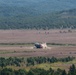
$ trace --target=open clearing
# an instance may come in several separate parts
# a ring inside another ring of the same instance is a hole
[[[35,45],[30,45],[26,43],[30,43],[41,42],[51,43],[66,44],[74,44],[76,45],[76,30],[70,30],[72,31],[64,30],[0,30],[0,57],[8,57],[12,56],[13,58],[14,56],[17,57],[15,56],[20,57],[29,57],[42,56],[53,57],[51,56],[60,57],[72,56],[76,57],[76,46],[52,46],[49,45],[51,49],[33,49],[33,46]],[[7,43],[5,44],[15,43],[13,44],[18,43],[25,43],[28,45],[1,45],[1,43]]]
[[[68,30],[0,30],[0,43],[30,43],[41,42],[52,43],[56,43],[71,44],[76,44],[76,30],[71,30],[71,32],[69,31],[68,33]]]
[[[0,57],[11,57],[9,56],[16,57],[31,57],[40,56],[53,57],[51,56],[58,57],[63,57],[72,56],[76,57],[76,46],[59,46],[51,47],[51,49],[31,49],[31,46],[30,48],[28,47],[23,46],[23,47],[18,46],[14,47],[16,46],[11,47],[10,45],[10,47],[6,46],[2,47],[1,45],[0,50]]]

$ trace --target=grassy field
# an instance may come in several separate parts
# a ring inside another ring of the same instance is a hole
[[[51,68],[55,70],[57,70],[59,68],[63,70],[66,69],[64,70],[68,71],[70,66],[73,64],[75,64],[76,66],[76,58],[75,60],[68,62],[61,62],[49,63],[44,63],[32,66],[26,67],[25,64],[21,64],[23,65],[19,67],[15,66],[7,66],[7,68],[11,68],[16,70],[21,69],[26,69],[24,70],[28,71],[32,68],[41,68],[47,70],[49,70]]]
[[[71,32],[67,29],[63,30],[65,29],[61,30],[57,29],[51,30],[53,29],[49,30],[0,30],[0,43],[31,43],[40,42],[53,43],[68,44],[76,44],[76,30],[71,30]]]

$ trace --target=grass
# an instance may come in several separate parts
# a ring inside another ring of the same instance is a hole
[[[25,65],[19,67],[15,66],[7,66],[7,68],[11,68],[16,70],[21,69],[26,69],[24,70],[28,71],[32,68],[41,68],[47,70],[49,70],[51,68],[55,70],[57,70],[59,68],[63,70],[65,69],[67,72],[69,68],[72,64],[76,64],[76,58],[75,60],[68,62],[60,62],[50,63],[46,63],[38,64],[34,66],[30,66],[26,67]]]
[[[68,62],[66,63],[69,64],[76,64],[76,58],[75,60]]]
[[[34,66],[28,66],[27,68],[25,64],[21,64],[23,65],[19,67],[15,66],[7,66],[3,68],[10,68],[14,70],[24,69],[25,70],[28,72],[31,68],[35,68],[33,69],[37,68],[41,68],[47,70],[49,70],[51,68],[55,70],[57,70],[59,68],[63,70],[65,69],[67,72],[69,69],[69,68],[72,64],[76,64],[76,58],[75,60],[68,62],[60,62],[50,63],[46,63],[38,64]],[[2,69],[1,66],[0,69]]]
[[[66,68],[67,69],[66,65],[64,65],[66,64],[61,62],[58,62],[54,63],[50,63],[52,64],[48,63],[45,63],[34,66],[36,68],[42,68],[46,70],[50,70],[48,69],[51,68],[55,70],[59,68],[61,69],[65,69]]]
[[[29,70],[31,68],[41,68],[47,70],[49,70],[51,68],[55,70],[57,70],[59,68],[63,70],[65,69],[66,70],[70,69],[69,68],[72,64],[76,64],[76,58],[75,60],[68,62],[61,62],[49,63],[44,63],[33,66],[27,67],[26,70]]]

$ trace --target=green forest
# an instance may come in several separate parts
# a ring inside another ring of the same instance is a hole
[[[32,57],[25,59],[25,58],[11,57],[8,58],[0,57],[0,67],[2,67],[2,68],[10,65],[11,66],[21,66],[21,63],[24,63],[24,65],[29,66],[33,65],[31,66],[33,66],[37,64],[45,63],[49,63],[60,62],[58,61],[63,62],[67,62],[71,61],[75,59],[75,57],[72,57],[60,58],[59,59],[54,57],[49,58],[47,57]]]
[[[57,71],[54,70],[50,68],[49,70],[39,69],[41,68],[31,69],[27,72],[27,71],[23,69],[15,70],[13,72],[13,70],[9,68],[5,68],[1,70],[0,71],[0,75],[76,75],[76,68],[74,64],[71,65],[73,66],[70,66],[68,73],[64,70],[62,70],[58,68]]]
[[[72,28],[72,29],[76,28],[76,1],[70,0],[7,0],[9,1],[4,0],[0,0],[0,29],[45,29],[43,30],[50,29],[55,29],[59,28],[57,29],[68,28]]]
[[[76,68],[74,64],[73,63],[71,67],[70,65],[69,71],[67,72],[64,70],[62,70],[58,68],[57,71],[56,71],[51,68],[49,70],[39,69],[41,68],[31,69],[27,72],[26,70],[22,69],[17,70],[13,70],[9,68],[5,68],[1,70],[0,71],[0,75],[76,75]]]
[[[3,16],[0,16],[0,29],[45,29],[43,30],[50,29],[58,29],[56,28],[60,29],[67,28],[75,29],[76,27],[76,9],[69,9],[71,10],[66,10],[58,12],[48,13],[48,14],[34,15],[29,15],[29,17],[27,13],[27,15],[25,14],[20,14],[12,16],[10,16],[7,14]]]
[[[24,69],[17,69],[17,71],[14,67],[14,69],[10,68],[7,68],[8,64],[9,66],[13,66],[12,65],[17,67],[18,65],[20,68],[21,64],[21,63],[25,63],[23,64],[27,66],[33,65],[33,66],[37,64],[45,63],[47,62],[52,63],[60,61],[61,62],[67,62],[71,61],[75,59],[74,57],[59,58],[52,57],[50,58],[46,57],[48,58],[44,57],[32,57],[25,59],[27,58],[23,58],[11,57],[8,58],[0,57],[0,75],[76,75],[76,68],[74,64],[73,64],[69,67],[68,71],[64,70],[63,70],[59,68],[57,70],[53,70],[50,66],[49,70],[47,70],[40,68],[31,68],[29,69],[31,70],[27,71]],[[31,65],[26,65],[29,64]],[[35,62],[36,64],[34,64]]]

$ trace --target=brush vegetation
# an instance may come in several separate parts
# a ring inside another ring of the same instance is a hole
[[[18,57],[11,58],[13,57],[6,58],[0,57],[0,75],[50,75],[48,74],[53,75],[75,75],[76,73],[76,69],[75,65],[74,66],[75,63],[74,62],[75,57],[74,59],[74,57],[58,58],[53,57],[51,58],[50,58],[46,57],[48,58],[44,57],[39,57],[25,58],[16,58]],[[67,69],[68,66],[64,64],[68,64],[70,67],[67,72],[67,70],[63,70],[66,69],[63,67],[66,67]],[[70,63],[72,64],[71,66],[69,65]],[[73,64],[72,63],[73,61],[74,64]],[[29,65],[26,64],[31,64]],[[62,66],[59,66],[60,65]]]

